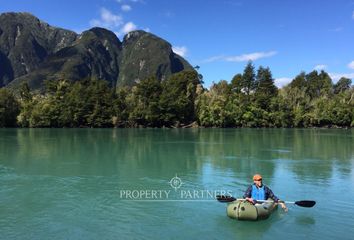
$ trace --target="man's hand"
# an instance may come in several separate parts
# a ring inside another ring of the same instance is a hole
[[[256,203],[255,199],[254,201],[253,198],[248,198],[247,196],[246,200],[251,203],[254,204]]]
[[[288,208],[286,206],[284,202],[279,202],[279,203],[284,211],[287,212],[288,212]]]

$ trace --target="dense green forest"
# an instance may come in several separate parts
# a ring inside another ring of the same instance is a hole
[[[313,71],[309,73],[302,72],[293,79],[291,83],[280,89],[276,88],[270,69],[261,66],[256,70],[250,61],[246,66],[242,74],[236,74],[230,82],[223,80],[213,84],[209,90],[202,87],[202,76],[195,71],[184,71],[173,75],[169,78],[161,82],[154,77],[146,78],[132,87],[111,88],[107,81],[88,79],[72,82],[66,80],[58,81],[46,81],[44,94],[35,93],[31,92],[27,84],[23,84],[16,94],[5,88],[0,89],[0,127],[193,127],[197,126],[206,127],[354,127],[354,89],[349,78],[341,78],[335,85],[325,71]]]

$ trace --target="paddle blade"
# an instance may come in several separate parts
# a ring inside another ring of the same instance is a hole
[[[236,200],[236,198],[230,196],[218,195],[216,197],[219,202],[224,202],[222,203],[228,202],[232,202]]]
[[[296,201],[295,204],[301,207],[305,207],[309,208],[313,207],[316,203],[316,201],[308,200],[304,200],[300,201]]]

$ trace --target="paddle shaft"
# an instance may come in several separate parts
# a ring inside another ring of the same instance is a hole
[[[280,199],[279,203],[296,204],[295,203],[297,202],[287,201],[281,201]],[[275,201],[267,200],[254,200],[257,202],[273,202]],[[236,199],[239,200],[247,200],[245,199]]]
[[[281,202],[290,204],[294,204],[301,207],[311,208],[312,207],[316,204],[316,201],[310,200],[300,200],[302,201],[297,201],[293,202],[289,201],[279,201],[281,204]],[[263,202],[270,202],[272,201],[262,200],[258,200],[256,201]]]
[[[230,197],[232,198],[229,198],[233,200],[231,201],[247,201],[247,200],[242,198],[238,199]],[[254,200],[257,202],[273,202],[275,201],[269,200]],[[291,204],[295,204],[295,202],[285,201],[279,201],[282,202]]]
[[[280,203],[296,204],[297,206],[304,207],[309,207],[307,208],[313,207],[316,203],[316,201],[308,200],[303,200],[299,201],[280,201]],[[223,202],[230,202],[238,200],[241,201],[246,201],[246,199],[237,199],[235,198],[230,196],[226,196],[218,195],[217,198],[218,201]],[[275,201],[265,200],[256,200],[256,202],[273,202]]]

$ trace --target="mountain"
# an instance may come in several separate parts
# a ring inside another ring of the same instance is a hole
[[[191,65],[181,57],[173,52],[171,45],[166,41],[150,33],[142,31],[134,31],[127,34],[121,42],[114,33],[103,28],[94,27],[80,34],[67,30],[51,26],[28,13],[2,13],[0,17],[0,86],[7,86],[11,88],[16,88],[23,82],[27,82],[31,89],[42,89],[44,80],[57,80],[64,79],[75,81],[85,78],[90,78],[106,80],[113,86],[133,85],[137,82],[149,76],[155,76],[162,81],[172,74],[185,70],[193,69]]]
[[[123,48],[120,63],[121,74],[119,74],[118,85],[130,85],[149,76],[155,76],[159,79],[162,80],[174,73],[180,72],[185,69],[192,69],[191,65],[181,57],[173,52],[170,44],[164,40],[152,34],[142,31],[133,31],[126,35],[123,40]]]
[[[45,61],[42,62],[38,68],[31,72],[15,79],[9,84],[12,88],[17,86],[22,82],[27,81],[31,89],[39,89],[43,87],[43,80],[55,80],[66,79],[71,81],[75,81],[90,77],[97,79],[103,79],[108,81],[111,85],[115,85],[119,72],[119,65],[118,60],[121,53],[121,43],[114,33],[102,28],[93,28],[77,36],[76,40],[71,45],[61,49],[54,53],[46,57]]]
[[[71,31],[53,27],[39,20],[39,19],[28,13],[5,13],[0,15],[0,86],[6,85],[14,79],[27,74],[37,69],[42,62],[50,55],[63,48],[71,44],[77,38],[77,34]]]

